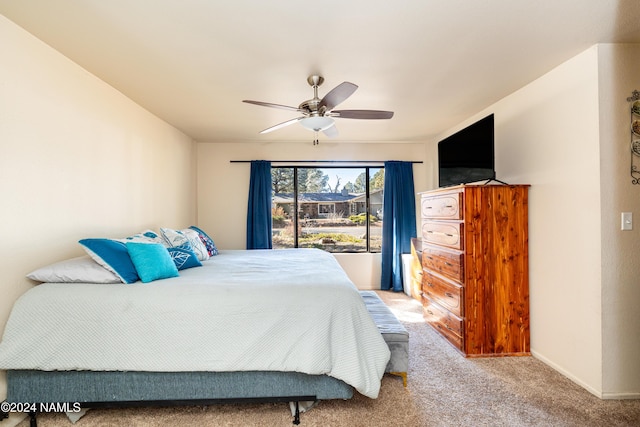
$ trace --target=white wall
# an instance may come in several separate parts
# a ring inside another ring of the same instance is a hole
[[[640,299],[640,186],[631,184],[630,167],[630,105],[626,100],[634,90],[640,90],[640,45],[605,45],[598,46],[600,94],[600,143],[601,185],[602,285],[603,395],[613,397],[640,396],[640,311],[637,306]],[[633,212],[635,222],[633,231],[621,231],[621,212]],[[635,165],[640,169],[640,157],[635,157]]]
[[[246,241],[246,212],[247,208],[250,168],[250,163],[230,163],[230,160],[369,160],[378,161],[391,160],[422,161],[426,163],[413,165],[415,187],[416,191],[424,191],[430,183],[433,164],[425,158],[425,145],[421,143],[346,143],[322,141],[317,146],[313,146],[310,139],[294,143],[198,143],[198,223],[214,238],[216,245],[223,249],[244,249]],[[335,254],[337,258],[353,282],[361,289],[380,289],[380,254]]]
[[[112,88],[0,15],[0,182],[2,254],[0,258],[0,332],[4,326],[14,301],[34,284],[24,277],[30,271],[51,262],[84,254],[76,241],[85,237],[119,237],[162,225],[180,227],[195,221],[195,144],[191,139],[140,107]],[[5,397],[6,384],[3,371],[0,376],[0,401]]]
[[[640,311],[635,308],[640,298],[639,232],[620,232],[620,211],[633,211],[640,217],[640,186],[631,186],[629,174],[629,111],[625,98],[640,86],[640,48],[636,46],[605,46],[591,48],[438,137],[442,138],[490,113],[495,113],[496,133],[496,166],[498,179],[515,184],[531,184],[529,206],[530,292],[531,348],[534,355],[598,396],[606,398],[640,397],[640,333]],[[435,143],[428,148],[433,152]]]
[[[532,352],[596,394],[602,391],[602,368],[600,232],[599,140],[597,50],[592,48],[508,97],[493,107],[497,118],[497,166],[499,173],[531,185],[529,206],[530,212],[530,311]]]

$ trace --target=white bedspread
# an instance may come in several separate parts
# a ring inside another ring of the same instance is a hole
[[[359,293],[331,254],[315,249],[224,251],[204,263],[203,267],[182,270],[179,277],[148,283],[105,285],[69,283],[50,283],[38,285],[19,298],[10,315],[0,347],[0,369],[127,371],[240,371],[257,370],[294,371],[312,374],[326,374],[345,381],[363,395],[377,398],[382,376],[390,355],[388,348],[368,313]]]

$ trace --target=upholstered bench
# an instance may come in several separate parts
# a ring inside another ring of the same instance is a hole
[[[402,377],[404,386],[407,387],[408,357],[408,353],[409,333],[402,324],[374,291],[359,291],[370,314],[381,333],[391,352],[391,356],[385,372]]]

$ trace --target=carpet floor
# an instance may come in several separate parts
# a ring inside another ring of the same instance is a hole
[[[401,378],[388,375],[384,376],[379,398],[374,400],[355,394],[353,399],[346,401],[324,401],[301,416],[301,426],[310,427],[348,426],[353,427],[371,427],[404,426],[408,427],[489,426],[554,426],[582,427],[640,426],[640,400],[601,400],[533,357],[515,357],[468,359],[458,353],[423,321],[421,305],[402,293],[378,292],[381,297],[410,332],[408,388],[403,387]],[[129,426],[153,427],[160,426],[292,426],[292,418],[287,404],[231,404],[196,407],[107,409],[92,409],[74,425],[80,427]],[[68,427],[72,425],[64,414],[43,414],[38,416],[38,426],[43,427]],[[28,419],[18,425],[28,427]]]

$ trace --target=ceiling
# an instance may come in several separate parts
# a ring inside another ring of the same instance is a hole
[[[640,43],[640,0],[363,0],[308,2],[297,0],[0,0],[0,13],[194,139],[205,142],[312,141],[313,133],[296,124],[264,135],[261,130],[299,115],[295,112],[241,103],[246,99],[296,106],[314,95],[306,80],[313,73],[326,78],[319,90],[320,97],[345,80],[355,83],[360,88],[337,108],[390,110],[396,112],[392,120],[335,120],[340,134],[335,141],[356,142],[406,142],[430,140],[596,43]]]

